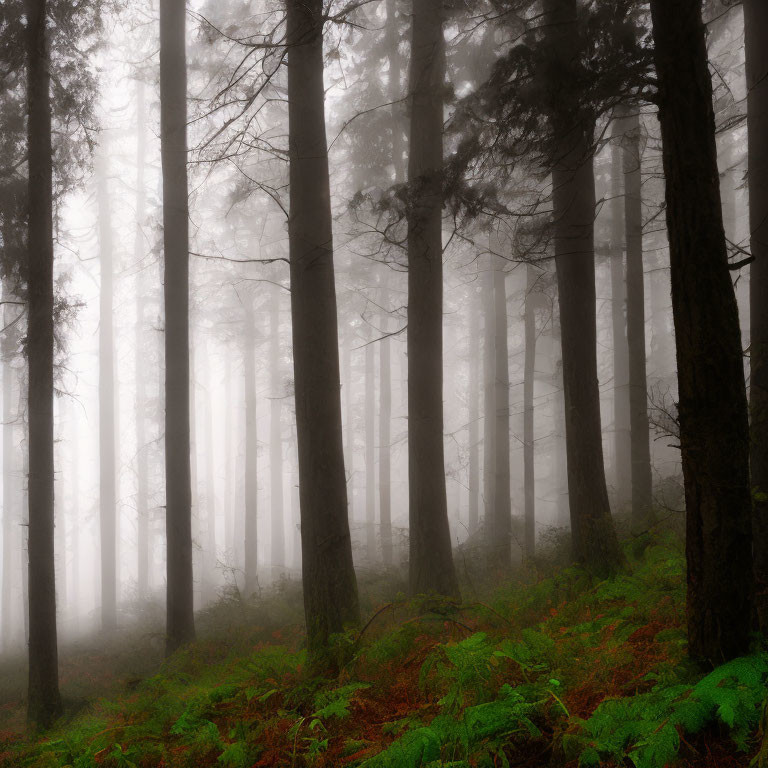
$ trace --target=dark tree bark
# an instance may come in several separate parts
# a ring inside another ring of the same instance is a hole
[[[678,366],[680,438],[686,502],[687,608],[689,652],[693,658],[716,664],[747,652],[749,643],[752,572],[751,501],[749,479],[749,431],[738,314],[728,263],[720,196],[711,85],[700,0],[651,0],[656,67],[659,83],[659,114],[663,147],[672,290]]]
[[[524,553],[527,558],[532,558],[535,553],[535,478],[534,455],[534,397],[536,342],[536,311],[535,291],[537,279],[536,269],[529,264],[527,268],[524,325],[525,348],[523,394],[524,424],[523,449],[524,453]]]
[[[626,249],[627,339],[629,355],[629,389],[632,510],[632,527],[639,531],[653,521],[652,479],[648,406],[645,327],[645,303],[642,216],[642,170],[640,144],[640,120],[638,108],[632,107],[623,115],[618,127],[623,148],[622,163],[624,178],[624,216],[626,235]]]
[[[286,564],[285,553],[285,528],[283,486],[282,396],[283,398],[280,340],[280,288],[273,288],[270,318],[270,387],[271,391],[270,412],[270,495],[272,532],[271,539],[271,558],[273,566],[279,571],[283,570]]]
[[[410,587],[412,593],[437,593],[451,596],[458,595],[447,510],[443,434],[443,357],[442,308],[443,294],[442,235],[443,95],[445,88],[445,45],[443,35],[443,6],[441,0],[414,0],[410,73],[411,113],[408,176],[411,192],[408,214],[408,318],[407,343],[408,365],[409,485]]]
[[[335,292],[328,160],[325,123],[323,71],[323,6],[321,0],[287,0],[290,197],[289,239],[295,392],[299,464],[303,586],[308,645],[312,653],[323,654],[330,636],[359,621],[359,608],[350,537],[342,433],[336,297]]]
[[[469,369],[468,416],[469,420],[468,431],[469,454],[468,465],[468,532],[470,536],[475,535],[479,525],[479,502],[481,491],[479,455],[480,435],[480,343],[480,316],[482,309],[480,291],[472,289],[468,309],[470,315],[469,322]]]
[[[553,133],[557,144],[552,169],[555,257],[561,324],[568,486],[574,555],[578,561],[598,574],[612,573],[620,567],[623,559],[610,513],[604,469],[596,353],[596,309],[594,237],[595,197],[593,124],[586,124],[567,94],[578,94],[578,85],[571,88],[562,75],[572,71],[572,62],[579,54],[576,0],[545,0],[547,31],[552,58],[551,81],[557,78],[558,92],[565,94],[551,114]]]
[[[161,150],[163,186],[165,340],[165,430],[167,573],[167,632],[166,649],[169,654],[194,638],[192,543],[191,521],[189,307],[189,241],[188,224],[186,51],[185,46],[186,12],[184,0],[163,0],[160,4],[160,64]]]
[[[245,576],[245,593],[248,598],[258,590],[258,535],[257,502],[258,485],[257,458],[258,443],[257,427],[256,374],[255,352],[256,335],[253,300],[249,295],[246,299],[243,339],[243,353],[245,424],[245,455],[244,470],[245,504],[244,568]]]
[[[26,41],[28,132],[28,329],[27,341],[29,434],[28,439],[28,530],[29,664],[28,719],[40,727],[48,728],[62,711],[58,680],[55,565],[54,560],[54,438],[53,397],[54,335],[52,125],[50,88],[51,74],[50,45],[46,29],[47,0],[26,0],[27,27]]]
[[[748,172],[751,252],[755,259],[750,268],[750,399],[751,421],[751,481],[754,491],[753,537],[756,610],[760,628],[765,633],[768,629],[768,5],[761,0],[743,0],[744,13],[748,99]]]
[[[626,306],[627,302],[627,291],[624,256],[625,247],[624,226],[624,207],[622,193],[622,180],[623,174],[619,127],[615,123],[612,148],[611,185],[611,246],[610,265],[613,356],[614,438],[614,465],[616,502],[620,509],[628,506],[631,496],[631,451],[629,375],[629,365]]]
[[[113,313],[113,239],[106,159],[108,155],[107,146],[101,146],[96,164],[99,235],[100,280],[99,327],[99,495],[101,598],[101,624],[103,630],[110,631],[116,629],[117,574],[116,485],[114,344]]]

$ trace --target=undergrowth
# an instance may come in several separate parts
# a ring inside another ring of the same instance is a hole
[[[277,631],[277,637],[244,647],[220,639],[198,642],[165,662],[158,672],[115,697],[100,700],[44,735],[0,734],[0,766],[140,768],[210,766],[249,768],[256,766],[358,766],[362,768],[478,767],[563,765],[659,768],[676,763],[716,765],[768,765],[768,748],[759,746],[764,701],[768,695],[768,654],[761,649],[704,674],[685,660],[683,554],[672,539],[653,544],[620,576],[597,582],[579,568],[566,568],[544,578],[534,573],[461,605],[400,599],[380,607],[364,630],[337,640],[350,650],[351,659],[332,680],[310,675],[298,631]]]

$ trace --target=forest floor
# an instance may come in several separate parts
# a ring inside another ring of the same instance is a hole
[[[756,646],[755,653],[705,673],[687,663],[684,624],[684,556],[672,537],[651,543],[637,558],[628,547],[630,565],[624,574],[599,582],[576,567],[558,568],[545,575],[531,571],[485,593],[465,585],[465,602],[410,601],[400,596],[377,606],[364,602],[370,619],[363,630],[337,637],[333,648],[344,663],[333,679],[313,674],[307,664],[294,587],[263,599],[247,622],[232,620],[233,607],[224,601],[200,618],[209,635],[161,664],[151,652],[135,654],[140,674],[127,673],[128,661],[112,668],[110,680],[93,683],[94,700],[75,706],[54,730],[36,735],[24,732],[19,720],[20,701],[7,701],[0,716],[0,766],[143,768],[157,767],[356,766],[371,768],[634,765],[638,768],[660,768],[675,764],[701,767],[768,766],[768,742],[762,743],[763,704],[768,694],[768,653]],[[64,664],[66,693],[73,674],[86,693],[86,678],[109,668],[105,660],[72,653]]]

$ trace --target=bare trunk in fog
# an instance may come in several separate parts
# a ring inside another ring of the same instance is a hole
[[[629,365],[626,310],[627,298],[624,257],[625,246],[624,227],[624,207],[622,183],[623,175],[621,141],[621,124],[616,120],[613,131],[611,178],[611,246],[610,265],[613,360],[614,464],[616,500],[619,509],[625,508],[631,499],[631,471]]]
[[[5,303],[3,310],[3,326],[5,330],[2,341],[3,415],[2,431],[3,453],[3,475],[2,512],[3,516],[2,585],[0,595],[0,608],[2,612],[2,625],[0,629],[0,641],[4,652],[9,650],[12,644],[13,627],[12,622],[12,593],[14,549],[12,545],[20,523],[15,506],[14,492],[17,485],[14,478],[14,444],[15,428],[13,410],[13,382],[16,374],[10,363],[16,350],[11,336],[12,330],[10,326],[13,320],[12,307]],[[3,280],[3,301],[13,301],[13,294],[8,288],[7,282]]]
[[[408,179],[413,197],[408,213],[408,321],[407,338],[408,372],[410,587],[412,594],[435,592],[446,595],[458,595],[447,510],[443,433],[443,335],[442,330],[443,290],[442,239],[443,94],[445,83],[445,45],[443,35],[443,8],[440,0],[413,0],[411,60],[409,81],[411,110]]]
[[[508,325],[506,305],[506,274],[502,260],[496,257],[493,264],[494,373],[493,391],[495,428],[494,473],[494,503],[491,516],[486,522],[487,544],[490,564],[494,567],[506,569],[511,566],[511,499],[510,476],[510,427],[509,384]]]
[[[224,480],[224,496],[223,500],[224,510],[225,548],[228,557],[233,558],[234,565],[234,532],[235,502],[236,498],[234,476],[234,440],[232,418],[234,403],[231,357],[231,345],[224,345],[225,363],[224,383],[226,392],[224,430],[224,451],[225,455]]]
[[[494,295],[494,272],[489,261],[485,266],[482,276],[481,302],[483,309],[483,427],[483,492],[484,530],[487,534],[492,519],[495,502],[496,431],[495,404],[495,369],[496,365],[495,348]]]
[[[645,326],[645,304],[642,217],[642,170],[640,144],[640,123],[638,107],[631,107],[620,123],[623,148],[622,159],[624,178],[624,215],[626,235],[627,269],[626,278],[627,300],[627,336],[629,356],[629,397],[630,415],[632,498],[632,524],[635,531],[654,521],[648,404]]]
[[[211,364],[207,344],[204,348],[207,363],[202,367],[205,428],[204,432],[205,460],[205,530],[206,534],[203,549],[202,599],[204,604],[215,599],[216,593],[217,542],[216,527],[216,502],[214,472],[214,465],[216,453],[213,420],[213,394],[211,388]]]
[[[163,181],[164,276],[165,326],[165,435],[167,571],[167,653],[194,639],[193,584],[191,515],[189,316],[189,240],[188,225],[186,51],[186,9],[184,0],[163,0],[160,5],[160,66],[161,150]]]
[[[561,321],[566,440],[570,513],[574,554],[577,560],[598,574],[613,573],[622,564],[622,556],[610,512],[604,471],[596,349],[596,309],[594,240],[595,190],[592,126],[573,123],[573,114],[567,103],[562,103],[551,117],[558,146],[552,172],[555,257]],[[551,77],[568,70],[571,61],[578,56],[577,0],[544,0],[547,17],[547,34],[557,65]],[[560,82],[564,92],[568,84]]]
[[[469,444],[468,473],[468,532],[471,537],[478,530],[479,520],[479,501],[481,492],[480,481],[479,451],[480,437],[480,343],[480,314],[482,310],[481,297],[479,290],[472,288],[468,305],[469,318],[468,401],[468,440]]]
[[[144,83],[138,79],[136,89],[137,111],[136,180],[134,258],[136,272],[135,283],[135,344],[134,371],[136,391],[134,413],[136,444],[136,484],[137,546],[137,591],[140,602],[147,598],[149,574],[149,545],[148,462],[145,413],[147,407],[145,361],[145,294],[147,287],[144,277],[145,239],[143,228],[146,212],[145,175],[146,153],[146,112]]]
[[[371,338],[365,348],[365,471],[366,493],[366,515],[365,522],[367,558],[371,562],[375,561],[377,553],[376,540],[376,507],[375,434],[376,409],[375,396],[375,348]]]
[[[692,657],[716,664],[747,652],[749,644],[752,573],[751,496],[749,469],[749,430],[738,314],[728,263],[720,196],[711,83],[700,0],[681,0],[673,5],[663,0],[651,0],[656,67],[660,86],[660,123],[662,132],[673,305],[678,365],[680,438],[686,501],[687,607],[689,652]]]
[[[748,172],[751,252],[755,259],[750,268],[750,401],[752,438],[751,443],[751,483],[758,493],[754,495],[753,535],[756,607],[761,631],[768,631],[768,7],[763,0],[744,0],[748,97]]]
[[[26,347],[28,363],[28,413],[29,423],[28,458],[29,658],[28,719],[39,726],[48,728],[62,711],[58,683],[58,667],[54,549],[54,428],[53,409],[54,387],[54,288],[52,126],[50,89],[51,77],[50,47],[46,28],[47,0],[27,0],[26,58],[27,72],[28,149],[28,330]]]
[[[391,411],[392,407],[391,376],[391,340],[386,335],[389,331],[389,316],[386,310],[389,305],[389,269],[385,269],[381,289],[381,306],[385,309],[382,318],[382,330],[385,336],[379,343],[379,379],[380,383],[379,406],[379,509],[381,548],[383,561],[386,566],[392,565],[393,556],[392,549],[391,506]]]
[[[270,372],[271,376],[270,387],[271,392],[270,409],[270,471],[271,475],[270,490],[271,517],[272,525],[271,557],[272,563],[278,571],[282,571],[286,565],[285,544],[285,527],[283,485],[282,399],[283,395],[280,338],[280,288],[273,288],[270,318]]]
[[[258,590],[258,536],[257,503],[258,484],[257,479],[257,457],[258,447],[255,350],[256,344],[256,334],[253,298],[248,295],[245,299],[245,311],[243,341],[243,362],[245,402],[245,452],[244,473],[245,495],[245,525],[244,548],[245,593],[248,598]]]
[[[536,336],[535,291],[538,274],[535,268],[529,264],[527,268],[524,325],[524,333],[525,345],[523,395],[524,425],[523,445],[524,459],[524,553],[527,558],[532,558],[535,553],[535,502],[534,433],[534,394],[536,347]]]
[[[116,487],[114,341],[113,316],[113,248],[111,210],[108,185],[107,148],[106,141],[103,137],[96,164],[100,268],[101,272],[99,316],[99,501],[101,592],[101,628],[109,631],[116,627],[117,574]]]
[[[336,298],[334,277],[329,175],[325,123],[323,69],[323,8],[321,0],[287,0],[290,197],[289,239],[294,369],[299,468],[304,601],[309,649],[317,654],[325,651],[328,637],[359,621],[359,608],[350,537],[342,435]]]

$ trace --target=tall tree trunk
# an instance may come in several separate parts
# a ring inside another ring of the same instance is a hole
[[[481,295],[474,287],[471,291],[468,306],[469,316],[469,340],[468,379],[469,383],[468,400],[468,448],[469,452],[468,463],[468,532],[471,537],[478,531],[479,522],[480,472],[479,459],[480,429],[480,346],[478,342],[480,331]]]
[[[506,306],[506,274],[502,260],[496,257],[493,266],[493,300],[494,348],[493,416],[495,421],[494,486],[492,515],[486,522],[487,543],[490,563],[495,567],[507,569],[511,566],[511,498],[510,475],[510,424],[508,338],[508,322]]]
[[[329,173],[325,125],[323,70],[323,5],[321,0],[287,0],[290,191],[289,239],[296,410],[299,465],[304,602],[309,648],[314,653],[324,653],[329,635],[359,621],[359,607],[349,528],[342,432],[336,298],[334,277]]]
[[[750,268],[750,376],[751,444],[751,485],[757,492],[754,497],[753,534],[756,609],[761,631],[768,632],[768,6],[761,0],[743,0],[744,13],[748,99],[748,173],[751,252],[755,259]]]
[[[680,436],[686,503],[687,602],[689,655],[713,664],[748,652],[752,575],[751,499],[749,476],[749,430],[737,306],[728,265],[720,197],[711,83],[699,0],[684,0],[671,4],[665,0],[651,0],[656,67],[658,77],[671,270],[673,311],[677,346]]]
[[[230,565],[234,565],[235,549],[234,527],[236,496],[236,485],[234,481],[234,438],[232,420],[232,415],[234,407],[234,393],[232,377],[231,345],[224,345],[225,361],[225,380],[224,384],[227,395],[224,405],[225,411],[224,430],[225,462],[224,514],[225,548],[228,558],[232,558]]]
[[[160,64],[161,150],[163,186],[165,341],[165,431],[167,575],[167,632],[166,649],[169,654],[194,638],[190,444],[189,281],[188,190],[187,170],[186,9],[184,0],[163,0],[160,5]]]
[[[535,478],[534,455],[534,394],[536,347],[536,306],[534,293],[538,277],[536,269],[529,263],[527,270],[524,323],[525,352],[523,393],[524,425],[523,447],[524,453],[524,550],[526,558],[532,558],[535,553]]]
[[[285,547],[285,525],[283,484],[282,398],[283,394],[280,335],[280,288],[273,288],[270,322],[270,370],[271,378],[270,387],[271,391],[270,410],[270,470],[271,474],[270,495],[272,526],[272,543],[271,560],[276,569],[281,573],[286,564]]]
[[[28,502],[29,671],[28,718],[45,729],[51,725],[62,710],[58,682],[58,668],[54,547],[54,423],[53,414],[54,382],[54,333],[52,131],[50,88],[51,72],[50,44],[47,33],[47,0],[26,0],[27,28],[28,188],[28,333],[27,338],[29,439]]]
[[[573,112],[564,98],[552,116],[553,131],[558,145],[552,171],[555,256],[561,323],[569,499],[574,554],[577,560],[600,575],[616,571],[623,561],[610,512],[604,470],[596,353],[596,310],[594,241],[595,189],[592,127],[581,123],[573,125]],[[544,0],[548,36],[553,58],[552,80],[567,72],[579,54],[576,0]],[[560,88],[565,92],[569,85],[558,79]]]
[[[107,149],[106,140],[102,138],[103,144],[99,149],[96,166],[99,231],[99,251],[101,275],[99,314],[99,486],[101,594],[101,625],[103,630],[112,631],[116,626],[117,572],[116,487],[114,339],[113,318],[113,248],[111,210],[108,185]]]
[[[407,316],[409,467],[410,588],[413,594],[434,592],[451,596],[458,595],[447,509],[445,478],[443,424],[443,357],[442,310],[443,294],[442,239],[443,96],[445,85],[445,46],[443,34],[443,7],[440,0],[414,0],[410,72],[411,110],[408,179],[413,197],[408,213],[408,301]]]
[[[484,517],[483,524],[486,537],[493,518],[495,503],[496,431],[495,389],[496,367],[495,349],[494,292],[494,272],[490,260],[485,267],[482,278],[481,300],[483,308],[483,420],[484,424],[483,435],[483,497]]]
[[[389,315],[387,311],[389,303],[389,269],[385,268],[381,289],[381,305],[384,310],[382,317],[382,330],[385,336],[379,343],[379,379],[380,383],[379,404],[379,512],[382,555],[385,566],[391,566],[393,559],[393,548],[391,518],[391,418],[392,406],[391,339],[385,335],[389,332]]]
[[[73,628],[78,631],[81,609],[80,596],[80,581],[81,577],[80,554],[80,451],[78,423],[75,408],[71,403],[69,409],[71,463],[70,467],[71,479],[70,483],[71,493],[71,508],[70,512],[73,522],[71,538],[72,538],[72,545],[71,599],[73,607]]]
[[[365,350],[365,445],[366,519],[365,523],[366,537],[366,549],[369,562],[374,562],[377,554],[376,539],[376,508],[375,437],[376,406],[375,401],[375,347],[370,338]]]
[[[137,79],[136,90],[137,117],[135,225],[134,242],[134,262],[136,266],[135,287],[135,343],[134,374],[136,390],[134,412],[136,444],[136,474],[137,556],[137,588],[139,601],[146,600],[148,592],[149,564],[149,542],[148,463],[145,412],[147,406],[145,372],[145,304],[146,281],[144,277],[145,238],[143,229],[146,212],[145,175],[146,153],[146,120],[145,87],[143,81]]]
[[[354,522],[355,498],[355,427],[354,418],[355,414],[354,401],[353,345],[355,341],[354,330],[350,325],[349,334],[343,349],[343,366],[345,378],[344,389],[345,398],[344,403],[345,412],[344,425],[344,451],[350,512]]]
[[[244,472],[245,494],[245,552],[244,561],[245,583],[245,593],[248,598],[258,590],[258,538],[257,505],[258,484],[257,479],[257,453],[258,449],[257,426],[256,373],[255,355],[256,334],[253,298],[248,295],[245,299],[245,326],[243,336],[243,359],[245,404],[245,453]]]
[[[634,106],[625,112],[619,126],[623,148],[622,159],[624,178],[624,216],[626,235],[627,269],[626,278],[627,306],[627,338],[629,354],[629,389],[632,489],[632,525],[636,531],[653,521],[652,473],[651,466],[647,382],[642,214],[642,166],[640,146],[640,119],[638,107]]]
[[[202,598],[204,604],[213,601],[216,596],[217,538],[216,531],[216,505],[214,471],[214,464],[216,454],[213,421],[213,398],[210,371],[212,366],[208,352],[208,346],[204,345],[204,349],[206,360],[202,368],[204,401],[205,423],[204,443],[205,447],[205,512],[206,522],[205,529],[206,533],[205,544],[202,548],[203,553]]]
[[[611,246],[610,267],[613,356],[614,436],[614,465],[617,505],[621,510],[627,506],[631,497],[631,455],[629,369],[626,308],[627,294],[624,260],[625,243],[624,230],[624,211],[622,181],[623,177],[620,123],[616,121],[613,130],[611,177]]]
[[[2,624],[0,628],[0,639],[3,651],[7,652],[12,644],[13,629],[12,584],[14,576],[13,564],[14,554],[13,542],[19,526],[18,511],[14,510],[16,485],[14,475],[14,444],[15,428],[13,410],[13,383],[16,373],[11,365],[15,347],[10,337],[10,325],[13,320],[11,307],[5,303],[3,310],[3,327],[6,329],[2,340],[3,414],[2,431],[3,455],[3,482],[2,505],[3,520],[2,535],[3,539],[2,562],[2,590],[0,594],[0,607],[2,611]],[[3,280],[3,301],[12,301],[13,292],[9,291],[7,282]]]

